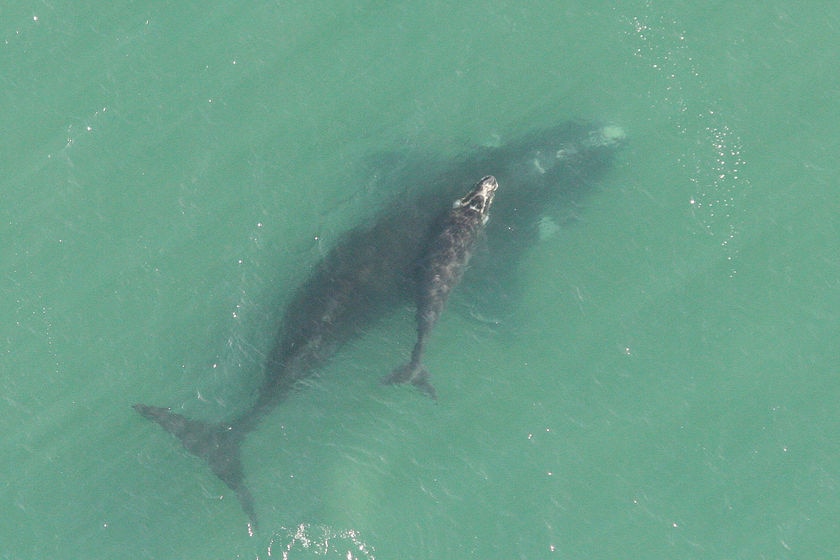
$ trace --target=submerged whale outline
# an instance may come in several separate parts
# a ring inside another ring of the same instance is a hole
[[[253,404],[229,422],[214,423],[190,419],[167,408],[135,403],[132,408],[177,437],[189,452],[205,460],[215,475],[234,491],[249,520],[249,534],[253,534],[258,524],[253,498],[245,483],[240,450],[243,439],[305,378],[327,362],[343,343],[362,333],[377,318],[417,293],[419,266],[439,218],[476,178],[492,173],[504,187],[506,195],[494,204],[492,219],[485,230],[489,258],[471,266],[474,278],[499,278],[501,262],[506,269],[512,268],[528,241],[537,238],[537,222],[541,213],[561,199],[574,200],[609,165],[614,149],[624,141],[624,132],[618,127],[571,121],[554,127],[528,134],[505,146],[483,148],[446,166],[435,175],[428,166],[402,169],[400,184],[413,183],[368,226],[351,230],[331,249],[286,307],[281,326],[265,365],[265,376]]]

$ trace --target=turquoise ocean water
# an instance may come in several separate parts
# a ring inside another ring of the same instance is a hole
[[[828,2],[477,2],[120,2],[19,2],[0,6],[0,542],[0,559],[93,558],[666,559],[840,558],[840,254],[837,35],[840,7]],[[450,157],[570,118],[591,118],[622,125],[630,139],[610,171],[582,204],[547,219],[544,238],[529,250],[516,275],[515,310],[497,326],[474,320],[462,296],[443,317],[427,352],[439,395],[437,406],[408,389],[381,386],[376,380],[409,352],[414,328],[410,309],[397,313],[345,348],[307,387],[277,409],[246,442],[242,455],[263,527],[251,538],[236,499],[202,462],[129,408],[135,401],[166,405],[196,417],[219,420],[248,405],[284,301],[342,232],[362,221],[386,188],[374,180],[393,152]]]

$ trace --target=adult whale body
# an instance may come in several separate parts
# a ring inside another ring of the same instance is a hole
[[[329,252],[307,281],[300,286],[284,311],[280,329],[265,364],[265,375],[254,402],[231,421],[211,423],[186,418],[165,408],[136,404],[133,408],[180,439],[186,449],[207,462],[215,474],[236,493],[253,529],[257,518],[252,497],[245,483],[240,454],[241,442],[296,385],[332,357],[342,344],[364,332],[380,316],[416,295],[422,276],[422,262],[440,219],[477,178],[490,173],[504,186],[505,194],[493,204],[493,218],[486,227],[487,259],[473,258],[470,274],[475,282],[502,276],[516,264],[517,257],[537,233],[537,218],[559,202],[575,200],[608,166],[615,148],[625,136],[619,127],[570,122],[532,133],[503,146],[480,149],[450,163],[395,167],[387,179],[402,192],[376,216],[370,225],[349,231]]]

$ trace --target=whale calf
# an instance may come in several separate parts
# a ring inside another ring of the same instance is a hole
[[[420,257],[416,302],[417,340],[413,349],[410,362],[397,369],[385,379],[386,383],[411,383],[435,399],[437,393],[429,380],[428,371],[420,364],[426,342],[441,314],[451,292],[461,280],[465,268],[470,259],[474,244],[490,216],[490,210],[498,184],[494,176],[486,176],[480,180],[466,196],[455,201],[452,209],[446,213],[440,224],[434,227],[432,239]]]
[[[413,299],[433,315],[439,314],[436,304],[417,299],[418,290],[428,278],[423,279],[423,263],[428,264],[429,244],[438,236],[455,199],[461,197],[477,178],[491,174],[504,186],[504,194],[493,205],[493,218],[484,229],[487,250],[473,256],[464,284],[480,285],[489,281],[491,291],[500,289],[495,283],[509,277],[524,249],[539,237],[539,218],[559,205],[573,203],[609,168],[616,147],[623,143],[625,133],[618,127],[572,121],[525,135],[505,145],[480,148],[453,160],[412,162],[406,160],[393,164],[384,179],[397,194],[367,225],[348,231],[330,250],[286,305],[278,333],[264,365],[264,377],[254,400],[231,420],[213,423],[190,419],[163,407],[135,404],[134,409],[178,438],[189,452],[205,460],[215,475],[234,491],[248,519],[250,534],[257,528],[257,516],[252,496],[246,485],[240,450],[243,439],[301,382],[321,367],[348,341],[363,334],[379,317]],[[430,394],[428,380],[414,370],[409,379]],[[418,324],[418,365],[428,327]],[[458,280],[466,260],[463,256],[456,259]]]

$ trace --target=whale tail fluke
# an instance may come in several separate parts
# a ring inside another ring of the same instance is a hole
[[[410,383],[416,387],[422,392],[430,397],[434,400],[437,400],[436,391],[430,380],[430,375],[427,369],[418,363],[413,361],[397,368],[389,375],[382,379],[383,384],[397,384]]]
[[[207,461],[213,472],[230,488],[235,492],[243,510],[249,518],[249,531],[252,535],[256,528],[257,520],[252,497],[244,483],[244,475],[240,455],[240,445],[243,433],[232,425],[224,424],[216,424],[189,419],[179,414],[173,413],[170,408],[155,407],[136,403],[133,408],[144,417],[159,424],[168,432],[176,436],[189,452]]]

